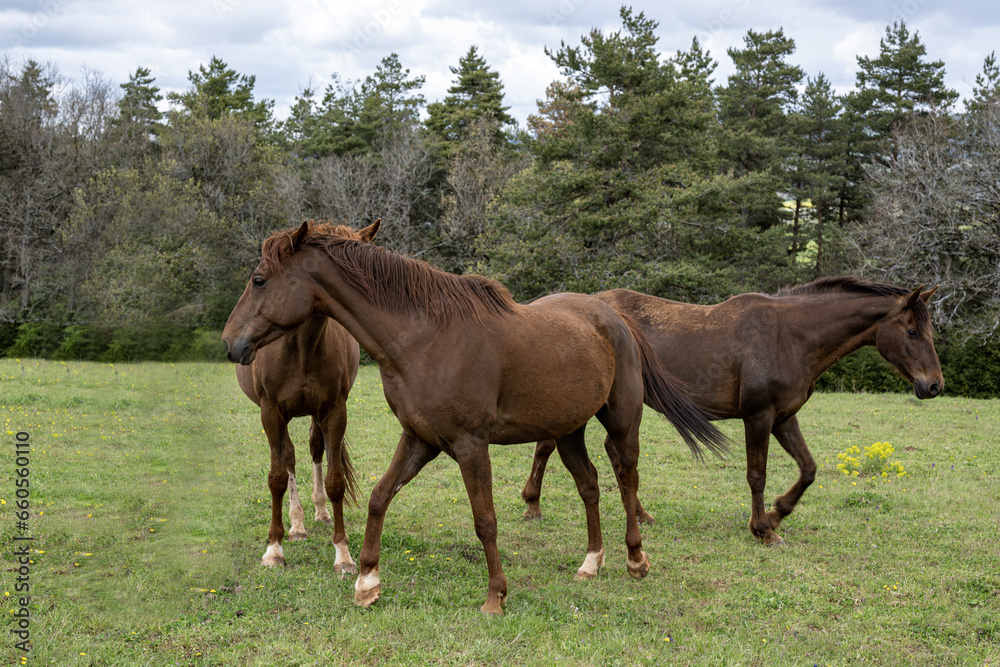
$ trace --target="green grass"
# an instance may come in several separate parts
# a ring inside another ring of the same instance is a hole
[[[444,455],[430,464],[390,505],[382,541],[383,598],[367,611],[353,605],[353,579],[333,576],[332,528],[314,522],[306,501],[308,540],[284,543],[288,567],[276,572],[260,567],[268,524],[267,449],[255,406],[239,392],[232,366],[217,364],[91,364],[0,360],[0,421],[4,422],[6,460],[0,467],[0,543],[4,548],[0,602],[6,616],[16,610],[14,559],[14,440],[16,431],[30,432],[32,568],[31,649],[27,665],[303,665],[307,664],[582,665],[711,664],[723,665],[1000,664],[1000,449],[996,445],[1000,402],[944,398],[921,402],[907,395],[816,395],[800,414],[800,423],[820,467],[816,482],[779,531],[792,546],[773,550],[756,545],[747,528],[749,498],[741,446],[727,459],[696,463],[665,422],[649,413],[643,425],[642,500],[657,522],[641,529],[653,567],[645,580],[633,581],[626,572],[623,511],[601,443],[600,426],[590,429],[590,450],[600,474],[606,565],[595,581],[578,583],[571,578],[585,556],[586,532],[582,506],[567,472],[553,456],[544,488],[542,522],[524,523],[519,493],[534,453],[531,445],[492,449],[500,551],[511,591],[503,618],[484,618],[477,612],[486,595],[486,568],[457,466]],[[384,403],[376,368],[363,368],[351,396],[348,432],[364,501],[346,516],[354,558],[362,541],[367,497],[398,441],[398,426]],[[889,441],[909,474],[886,482],[847,477],[836,470],[838,451]],[[790,458],[772,443],[767,500],[784,491],[798,474]],[[293,422],[304,501],[310,484],[305,419]],[[0,663],[21,665],[21,655],[4,625]],[[740,441],[742,424],[724,421],[725,431]]]

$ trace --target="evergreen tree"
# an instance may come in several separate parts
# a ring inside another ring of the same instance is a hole
[[[168,99],[182,108],[186,114],[216,120],[225,115],[231,115],[251,121],[265,136],[273,130],[273,100],[255,101],[253,91],[256,77],[252,75],[241,75],[217,57],[213,56],[207,67],[203,64],[197,72],[190,72],[188,77],[193,87],[184,93],[169,93]]]
[[[128,82],[120,85],[123,92],[117,104],[118,116],[112,123],[112,137],[119,138],[124,145],[123,158],[124,165],[130,166],[134,157],[144,155],[155,145],[152,140],[162,131],[161,121],[163,116],[157,105],[163,98],[148,68],[140,67],[130,77]]]
[[[679,298],[712,300],[733,294],[733,283],[746,284],[748,273],[774,268],[770,261],[732,246],[734,239],[754,243],[728,228],[742,181],[718,174],[717,151],[712,135],[717,121],[709,87],[714,64],[695,42],[689,54],[661,61],[657,47],[656,22],[622,7],[622,29],[606,34],[596,29],[581,38],[581,44],[547,52],[568,82],[549,87],[549,99],[539,104],[541,114],[532,119],[534,163],[511,178],[491,216],[494,222],[481,234],[477,249],[488,262],[482,268],[505,282],[519,298],[530,298],[555,290],[590,292],[618,285]],[[756,249],[773,249],[770,242],[754,244]],[[778,262],[788,263],[783,251]]]
[[[926,50],[917,33],[910,34],[903,20],[886,28],[885,36],[880,42],[880,54],[874,58],[858,56],[857,90],[848,98],[848,103],[864,125],[871,142],[861,147],[866,156],[876,156],[881,142],[888,141],[888,154],[894,160],[897,156],[897,148],[893,133],[901,129],[903,122],[914,113],[948,109],[958,97],[958,93],[944,85],[945,70],[943,61],[926,62]]]
[[[723,129],[720,145],[720,154],[737,177],[746,177],[747,186],[743,192],[741,217],[745,226],[767,228],[779,222],[782,208],[780,194],[786,187],[784,161],[789,152],[787,141],[786,112],[797,99],[797,86],[804,76],[802,69],[785,61],[795,50],[795,43],[780,30],[761,33],[750,30],[744,38],[745,49],[729,48],[728,53],[735,66],[736,72],[728,78],[728,85],[718,89],[720,113]]]
[[[374,72],[359,84],[343,80],[339,75],[334,74],[321,102],[316,105],[310,89],[297,97],[293,109],[296,120],[284,128],[299,138],[300,156],[316,158],[332,155],[360,155],[379,150],[385,137],[400,129],[417,123],[424,98],[419,92],[425,81],[423,76],[411,77],[410,70],[403,68],[397,55],[393,53],[383,59]]]
[[[972,98],[966,102],[968,112],[976,112],[987,106],[994,100],[1000,98],[1000,68],[997,64],[994,50],[984,61],[983,71],[976,75]]]
[[[503,105],[503,88],[498,72],[490,70],[484,58],[478,54],[477,48],[474,44],[459,61],[459,67],[449,67],[456,78],[443,101],[430,104],[427,108],[428,116],[426,126],[441,142],[445,157],[452,155],[458,144],[465,136],[469,128],[481,117],[488,114],[494,119],[496,127],[493,139],[495,145],[501,146],[506,138],[502,128],[516,126],[516,121],[507,113],[509,107]]]
[[[796,256],[802,253],[802,259],[812,262],[816,276],[823,275],[825,268],[824,245],[828,237],[827,222],[836,218],[839,201],[838,195],[842,190],[849,171],[846,128],[842,117],[843,103],[834,92],[828,79],[821,73],[817,78],[808,80],[799,106],[789,117],[790,143],[793,152],[788,162],[790,190],[794,198],[791,253]]]

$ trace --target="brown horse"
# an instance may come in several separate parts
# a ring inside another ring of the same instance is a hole
[[[551,295],[528,306],[517,305],[502,284],[480,276],[456,276],[372,245],[303,227],[266,239],[261,259],[223,332],[230,361],[251,364],[258,350],[318,312],[340,321],[379,365],[386,398],[403,430],[390,466],[372,491],[354,601],[366,608],[380,596],[379,561],[380,539],[387,507],[401,488],[442,451],[458,463],[471,504],[476,533],[484,548],[489,575],[488,595],[481,612],[500,614],[508,591],[498,552],[489,443],[512,444],[551,438],[574,478],[585,507],[588,526],[587,556],[576,576],[591,578],[603,563],[604,552],[599,522],[597,473],[584,448],[584,428],[595,414],[607,431],[606,448],[613,456],[615,472],[626,513],[627,571],[642,578],[650,567],[636,519],[638,434],[644,399],[668,417],[693,446],[695,437],[716,448],[725,440],[693,404],[676,391],[639,332],[599,298],[576,294]]]
[[[310,416],[309,444],[313,462],[313,500],[316,520],[334,524],[335,573],[356,573],[357,569],[350,555],[343,517],[343,503],[345,492],[354,500],[356,496],[355,476],[344,439],[347,418],[346,401],[358,370],[359,346],[343,327],[326,316],[314,314],[276,340],[260,349],[252,364],[237,366],[237,378],[242,391],[261,408],[260,415],[270,448],[271,465],[268,481],[272,502],[268,546],[261,563],[267,566],[285,566],[281,542],[285,533],[282,517],[282,502],[287,487],[289,492],[291,528],[287,539],[294,540],[305,538],[304,514],[296,485],[294,447],[288,435],[288,423],[293,417]],[[325,231],[368,242],[376,235],[380,222],[376,223],[357,232],[348,227],[319,227]],[[328,469],[324,480],[321,467],[323,452],[327,453]],[[332,520],[327,507],[328,496],[332,502],[335,514]]]
[[[776,296],[743,294],[711,306],[685,304],[618,288],[595,295],[618,311],[634,318],[668,371],[680,381],[698,406],[718,419],[740,418],[744,421],[747,458],[747,478],[751,491],[751,533],[767,545],[783,543],[776,530],[815,478],[816,466],[800,431],[796,414],[813,392],[816,379],[835,362],[863,346],[874,345],[882,356],[914,385],[917,398],[934,398],[945,386],[933,341],[933,333],[927,303],[934,291],[909,290],[850,277],[834,277],[783,290]],[[800,479],[765,512],[763,499],[769,441],[771,433],[799,465]],[[555,445],[550,440],[537,443],[534,463],[521,495],[528,505],[526,520],[541,517],[539,500],[545,464]],[[638,503],[639,521],[649,522],[653,520]]]

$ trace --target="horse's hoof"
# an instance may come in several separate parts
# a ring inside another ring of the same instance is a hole
[[[542,517],[541,511],[538,509],[530,509],[530,508],[524,512],[523,518],[525,521],[529,521],[540,520]]]
[[[328,514],[324,516],[317,515],[314,521],[323,523],[328,525],[332,525],[334,523],[332,517]]]
[[[304,540],[308,535],[307,531],[303,530],[297,530],[297,529],[289,532],[286,539],[290,541],[295,541]]]
[[[334,572],[340,575],[342,580],[346,575],[356,575],[358,571],[356,564],[352,562],[347,563],[338,563],[334,565]]]
[[[506,599],[506,595],[498,594],[496,597],[490,596],[480,609],[480,611],[483,615],[494,616],[502,616],[504,612],[502,607]]]
[[[647,512],[642,514],[637,514],[637,520],[639,524],[653,525],[655,522],[655,518]]]
[[[600,551],[588,553],[584,562],[575,575],[573,579],[580,580],[589,580],[595,578],[600,569],[604,564],[604,551],[602,547]]]
[[[771,547],[777,547],[788,546],[784,539],[779,535],[771,530],[770,530],[757,538],[764,546]]]
[[[265,555],[261,560],[261,565],[271,568],[283,568],[286,566],[286,562],[284,558],[279,556],[271,556]]]
[[[355,604],[367,609],[380,598],[380,583],[371,588],[367,589],[356,589],[354,598]]]
[[[646,553],[643,550],[642,555],[642,561],[635,563],[627,558],[627,566],[629,574],[633,577],[639,579],[644,578],[650,569],[651,567],[651,563]]]

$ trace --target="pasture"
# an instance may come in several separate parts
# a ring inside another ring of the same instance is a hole
[[[509,665],[813,665],[877,664],[1000,665],[1000,402],[943,397],[921,402],[910,395],[816,394],[800,413],[800,425],[820,468],[815,482],[779,531],[791,547],[765,548],[747,530],[749,500],[740,422],[720,423],[737,444],[728,458],[696,462],[670,426],[648,409],[642,425],[639,497],[657,522],[640,528],[653,567],[644,580],[633,580],[626,571],[623,508],[602,446],[604,431],[595,423],[588,432],[588,448],[599,473],[606,564],[594,581],[573,581],[587,548],[583,505],[565,468],[554,457],[544,482],[541,522],[525,522],[519,494],[532,461],[533,445],[492,447],[498,543],[510,590],[504,617],[481,616],[486,567],[457,465],[444,455],[429,464],[390,505],[382,538],[382,598],[366,611],[353,604],[353,579],[333,575],[332,527],[314,522],[305,492],[307,540],[284,543],[288,567],[278,571],[260,567],[269,522],[268,449],[255,406],[241,394],[231,364],[101,364],[5,359],[0,361],[0,420],[4,422],[5,461],[0,470],[0,540],[4,548],[0,604],[7,619],[17,610],[15,537],[31,534],[30,654],[18,650],[5,624],[0,659],[5,664],[101,665]],[[388,464],[400,431],[383,398],[376,367],[362,367],[348,402],[348,437],[361,488],[362,505],[344,510],[353,557],[358,558],[369,492]],[[848,477],[836,469],[839,451],[889,441],[904,477]],[[14,512],[16,432],[30,433],[31,512],[26,531],[18,528]],[[796,465],[772,440],[766,500],[784,491],[797,477]],[[292,421],[301,489],[311,487],[305,420]]]

